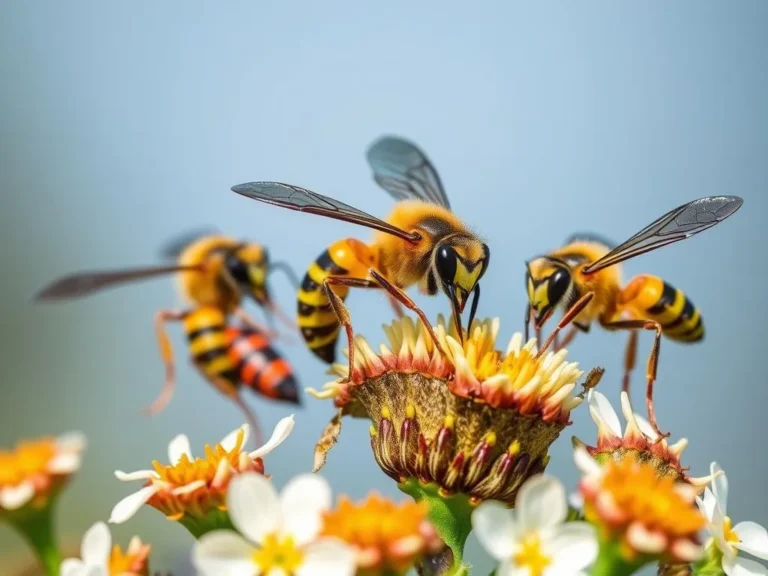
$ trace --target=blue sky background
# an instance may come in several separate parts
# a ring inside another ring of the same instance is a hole
[[[437,165],[456,211],[489,242],[492,266],[484,278],[480,315],[500,315],[504,339],[520,328],[525,300],[523,259],[555,246],[575,230],[592,230],[619,241],[671,208],[705,194],[739,194],[746,205],[733,219],[705,234],[629,263],[624,276],[651,272],[684,289],[703,311],[709,335],[701,346],[663,342],[657,400],[661,426],[692,441],[683,461],[698,475],[717,459],[730,474],[732,517],[767,523],[764,364],[760,357],[767,319],[765,254],[768,123],[768,4],[759,1],[528,3],[391,2],[375,3],[325,2],[5,2],[0,7],[0,215],[2,387],[0,445],[10,445],[21,437],[81,429],[91,440],[82,473],[61,501],[60,531],[74,539],[134,488],[114,480],[112,470],[145,468],[153,458],[164,459],[169,438],[184,430],[198,450],[240,424],[240,415],[184,362],[184,337],[175,330],[181,385],[166,413],[148,421],[139,412],[161,388],[162,373],[151,325],[155,310],[178,303],[172,282],[159,280],[68,305],[32,306],[29,297],[54,277],[78,269],[143,265],[158,262],[158,247],[178,234],[203,225],[262,242],[301,271],[333,240],[352,234],[367,239],[369,232],[353,226],[256,204],[229,192],[230,185],[251,180],[281,180],[309,187],[382,216],[393,201],[371,181],[363,151],[381,133],[401,134],[421,144]],[[366,423],[350,421],[324,472],[336,490],[360,498],[372,488],[397,497],[397,490],[370,458]],[[312,447],[332,409],[314,401],[298,412],[295,434],[266,463],[278,484],[311,467]],[[150,509],[113,531],[122,544],[135,532],[154,544],[154,569],[170,569],[186,557],[192,538]],[[599,363],[608,369],[602,390],[617,400],[625,337],[596,330],[573,345],[570,356],[588,367]],[[358,293],[348,299],[357,329],[378,341],[391,312],[380,294]],[[572,486],[577,478],[570,456],[570,435],[593,441],[595,429],[584,408],[553,449],[550,470]],[[326,382],[323,366],[300,346],[282,346],[307,387]],[[267,430],[291,410],[251,397]],[[22,541],[0,526],[0,552],[23,555]],[[277,276],[274,287],[282,304],[292,311],[295,299],[286,280]],[[431,316],[447,310],[446,300],[417,298]],[[640,348],[647,352],[651,338],[643,334]],[[473,543],[469,559],[483,558]],[[491,567],[481,559],[477,574]]]

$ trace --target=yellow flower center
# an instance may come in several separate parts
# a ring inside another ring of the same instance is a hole
[[[546,567],[551,564],[551,558],[544,554],[542,550],[540,537],[538,533],[532,532],[525,537],[522,541],[519,549],[513,558],[518,567],[528,568],[529,572],[529,576],[542,576]]]
[[[261,548],[253,553],[252,560],[260,569],[261,573],[269,573],[270,570],[279,569],[289,575],[293,574],[301,565],[303,561],[303,556],[296,546],[291,536],[287,536],[281,539],[275,534],[271,534],[266,537]]]
[[[405,502],[397,504],[373,493],[364,502],[356,504],[346,497],[340,497],[337,508],[324,514],[323,535],[339,538],[363,552],[377,550],[377,554],[363,554],[360,558],[370,558],[372,563],[409,564],[423,551],[425,543],[422,531],[427,512],[426,503]],[[397,546],[405,542],[409,542],[410,546]]]
[[[618,462],[612,460],[605,464],[601,491],[609,493],[617,509],[628,519],[628,523],[639,522],[648,528],[660,530],[665,534],[675,537],[691,536],[703,528],[706,522],[701,513],[676,488],[675,480],[668,477],[660,477],[653,466],[644,462],[637,462],[633,456]]]
[[[152,462],[154,469],[160,477],[160,481],[179,486],[183,486],[199,480],[207,482],[212,481],[216,474],[219,465],[222,460],[228,460],[232,467],[237,468],[244,441],[244,432],[242,428],[238,433],[236,443],[232,450],[227,451],[219,443],[214,447],[205,445],[205,458],[198,457],[191,460],[185,453],[175,465],[165,465],[157,461]]]
[[[112,576],[120,576],[126,574],[145,573],[147,566],[147,557],[149,553],[149,546],[142,546],[133,553],[130,548],[127,552],[123,552],[119,546],[115,545],[111,552],[109,563],[109,574]]]
[[[56,441],[52,438],[47,438],[36,441],[30,441],[20,442],[15,450],[10,451],[0,450],[0,485],[16,485],[36,474],[46,474],[49,463],[57,453]]]
[[[724,538],[728,544],[735,544],[740,542],[740,539],[737,534],[733,531],[732,524],[732,520],[726,516],[724,520]]]

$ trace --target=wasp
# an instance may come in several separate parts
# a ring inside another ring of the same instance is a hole
[[[155,317],[155,328],[162,360],[165,366],[165,383],[161,393],[146,410],[150,415],[160,413],[172,398],[175,387],[175,364],[173,348],[165,324],[173,321],[182,323],[193,364],[205,378],[242,410],[258,437],[259,433],[258,421],[239,395],[243,386],[269,398],[299,404],[298,386],[290,364],[271,346],[270,341],[275,332],[259,325],[240,307],[244,297],[252,298],[266,313],[272,324],[271,315],[280,312],[270,294],[267,278],[274,270],[283,270],[298,283],[290,268],[282,262],[270,263],[269,254],[263,246],[216,234],[206,234],[195,238],[174,242],[162,252],[166,256],[178,259],[174,265],[106,271],[81,272],[58,279],[37,294],[36,301],[51,301],[83,297],[110,287],[171,274],[178,274],[180,292],[189,305],[183,309],[160,310]],[[231,322],[234,315],[241,323]]]
[[[414,144],[400,138],[387,136],[376,141],[367,151],[367,159],[377,183],[397,200],[395,207],[384,221],[339,201],[293,185],[275,182],[251,182],[231,187],[234,192],[262,202],[357,224],[376,230],[371,242],[365,243],[355,238],[346,238],[333,243],[312,263],[302,281],[297,297],[298,323],[307,346],[319,358],[328,363],[334,362],[336,345],[341,327],[345,328],[349,341],[350,360],[353,354],[351,323],[343,303],[351,287],[385,289],[397,312],[402,313],[400,303],[417,314],[434,338],[434,331],[425,315],[403,291],[416,284],[422,294],[435,295],[441,291],[449,297],[458,334],[462,337],[461,315],[471,294],[470,326],[477,309],[480,293],[480,280],[488,267],[490,250],[453,212],[438,173],[426,155]]]
[[[686,294],[657,276],[642,274],[633,278],[626,285],[622,284],[619,263],[675,242],[688,238],[721,222],[741,208],[743,200],[736,196],[712,196],[698,199],[671,210],[616,247],[594,234],[576,234],[567,239],[564,246],[527,262],[526,282],[529,302],[526,308],[526,332],[532,317],[538,332],[557,307],[562,307],[572,319],[572,327],[560,345],[564,346],[572,340],[578,332],[589,332],[592,323],[596,322],[607,330],[630,330],[624,362],[623,390],[627,390],[637,354],[637,335],[639,330],[655,331],[654,342],[648,359],[646,401],[651,423],[659,434],[653,409],[653,392],[662,334],[671,340],[690,343],[704,339],[704,326],[701,313]]]

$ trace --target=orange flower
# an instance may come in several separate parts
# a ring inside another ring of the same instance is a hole
[[[322,535],[339,538],[357,550],[358,576],[386,573],[404,574],[425,554],[438,552],[442,547],[442,543],[431,524],[426,520],[427,508],[425,503],[404,502],[399,505],[372,492],[365,501],[356,504],[346,497],[341,497],[335,510],[324,513],[324,523]]]

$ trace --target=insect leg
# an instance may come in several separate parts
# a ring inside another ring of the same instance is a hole
[[[159,396],[143,411],[149,415],[155,415],[163,411],[171,399],[175,389],[175,366],[173,348],[165,328],[165,323],[171,321],[181,321],[188,312],[177,310],[160,310],[155,317],[154,324],[159,346],[161,357],[165,366],[165,382],[162,390]]]
[[[635,369],[638,344],[638,331],[631,331],[629,337],[625,353],[625,360],[624,365],[625,371],[622,384],[622,390],[629,393],[631,372]]]
[[[344,328],[346,332],[348,340],[348,348],[349,376],[351,379],[354,362],[354,334],[349,313],[341,298],[333,292],[332,285],[341,286],[365,288],[379,288],[379,285],[370,280],[358,278],[341,276],[328,276],[323,281],[323,285],[329,299],[332,308],[339,322]]]
[[[669,433],[662,433],[657,424],[653,402],[654,385],[657,377],[658,358],[660,351],[662,328],[658,322],[638,319],[639,320],[627,320],[611,322],[603,324],[604,328],[613,329],[644,330],[650,330],[655,331],[654,343],[648,358],[647,369],[646,404],[650,423],[659,437],[658,441],[669,436]]]
[[[572,305],[559,322],[557,326],[538,351],[537,358],[542,356],[550,346],[561,330],[568,326],[584,309],[590,302],[594,296],[594,292],[588,292]]]
[[[241,396],[238,388],[237,388],[227,381],[223,379],[214,377],[208,377],[210,383],[225,396],[234,402],[243,413],[248,424],[253,432],[254,444],[258,448],[262,443],[262,435],[260,426],[256,415],[244,401]]]
[[[446,354],[441,346],[432,326],[425,314],[413,301],[407,294],[384,278],[379,272],[372,268],[368,272],[376,281],[380,286],[407,308],[416,313],[419,317],[432,338],[436,347],[441,353]]]

